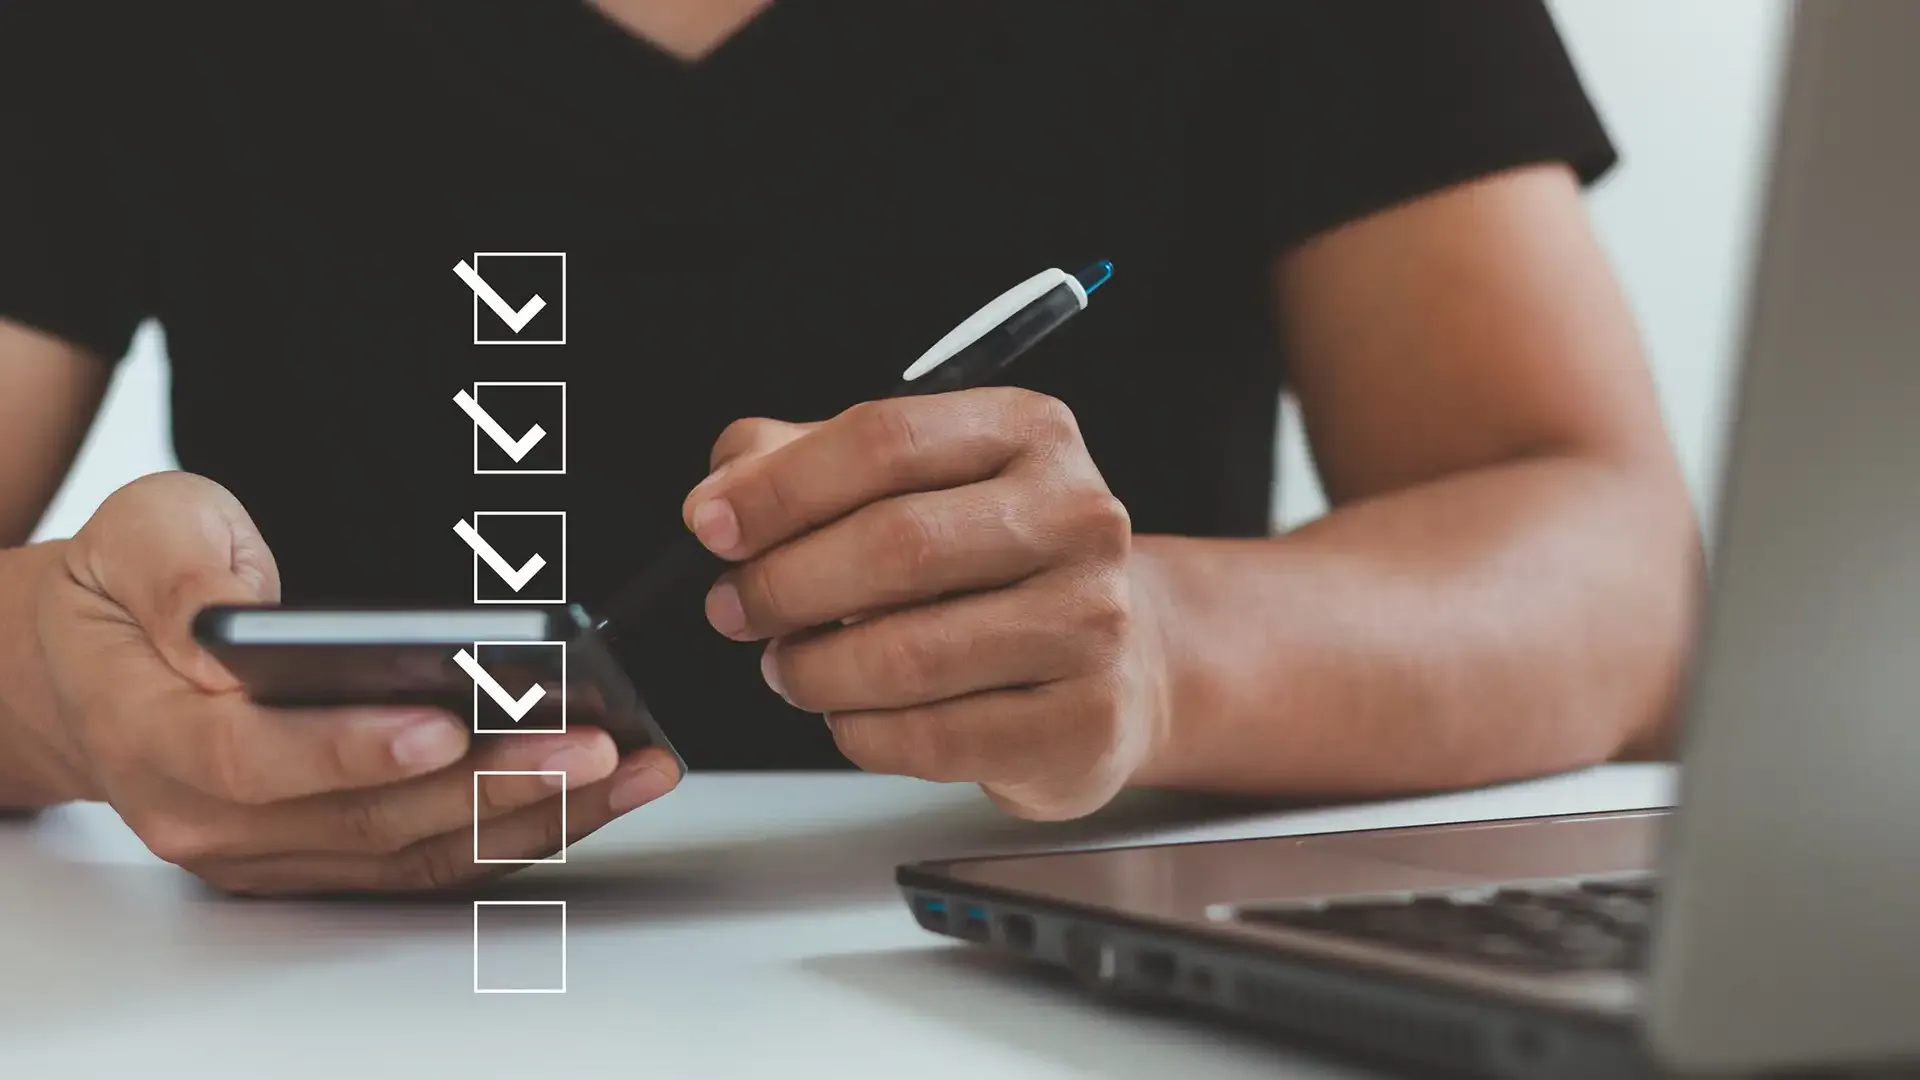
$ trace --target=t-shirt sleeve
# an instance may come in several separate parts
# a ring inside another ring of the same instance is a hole
[[[119,75],[109,70],[110,51],[88,43],[79,16],[87,6],[65,0],[8,0],[0,5],[0,315],[77,344],[111,362],[121,359],[146,313],[141,250],[124,188],[133,175],[121,135],[123,118],[112,105]]]
[[[1267,239],[1280,251],[1326,229],[1451,186],[1526,165],[1557,162],[1570,166],[1586,186],[1610,171],[1618,157],[1543,0],[1331,0],[1319,3],[1285,3],[1254,81],[1263,112]]]

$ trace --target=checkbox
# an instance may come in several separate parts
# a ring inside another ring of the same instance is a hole
[[[567,722],[567,662],[565,641],[543,642],[476,642],[471,651],[459,650],[453,660],[472,679],[472,729],[475,734],[565,734]]]
[[[566,383],[562,382],[476,382],[469,391],[458,392],[453,400],[473,421],[473,469],[475,475],[564,475],[566,471],[567,413]]]
[[[474,901],[474,993],[528,993],[565,994],[567,984],[566,901]]]
[[[566,513],[562,511],[475,511],[471,523],[461,520],[453,529],[473,553],[474,604],[533,604],[566,603],[565,551],[566,547]]]
[[[566,772],[535,770],[531,771],[475,771],[474,776],[473,804],[475,809],[474,836],[474,864],[509,864],[522,865],[545,864],[565,864],[567,851],[567,827],[565,787]],[[539,805],[555,805],[558,822],[559,850],[554,854],[537,857],[499,857],[492,855],[483,855],[483,849],[488,848],[488,842],[484,840],[485,824],[479,820],[480,788],[483,777],[557,777],[561,778],[560,797]]]
[[[473,345],[566,345],[566,254],[558,252],[479,252],[455,265],[454,271],[473,294]]]

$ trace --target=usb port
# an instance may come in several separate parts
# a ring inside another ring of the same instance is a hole
[[[1018,913],[1010,913],[1001,916],[1000,921],[1001,935],[1007,946],[1016,951],[1023,952],[1031,952],[1036,942],[1036,926],[1032,916]]]
[[[991,933],[987,910],[982,905],[968,904],[961,911],[957,931],[960,936],[978,942],[990,941]]]
[[[1178,963],[1170,952],[1154,949],[1143,949],[1136,953],[1135,964],[1139,977],[1152,988],[1164,990],[1174,983],[1178,973]]]
[[[948,924],[948,908],[945,900],[937,897],[919,896],[913,901],[913,908],[917,921],[926,929],[937,932],[945,932]]]

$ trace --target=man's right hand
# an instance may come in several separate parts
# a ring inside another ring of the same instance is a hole
[[[536,859],[560,849],[559,792],[541,777],[486,777],[475,804],[474,771],[565,771],[568,843],[673,788],[679,776],[669,755],[643,750],[622,762],[605,732],[578,726],[561,735],[514,736],[471,747],[465,723],[444,711],[411,708],[269,709],[251,703],[230,673],[193,641],[191,619],[205,605],[277,602],[280,584],[272,555],[246,512],[227,490],[200,476],[169,472],[143,478],[114,493],[53,561],[35,591],[35,632],[52,705],[26,721],[74,767],[88,797],[108,801],[153,852],[227,891],[254,894],[296,894],[448,888],[499,875],[503,865],[474,863],[473,828],[480,821],[493,857]]]

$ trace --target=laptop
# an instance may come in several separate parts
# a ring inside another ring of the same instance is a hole
[[[900,867],[896,880],[923,927],[1070,971],[1096,986],[1236,1018],[1289,1037],[1435,1072],[1528,1079],[1700,1075],[1920,1064],[1920,61],[1920,1],[1803,0],[1793,12],[1759,255],[1750,283],[1744,357],[1716,527],[1709,602],[1688,688],[1677,806],[1666,810],[923,862]]]

